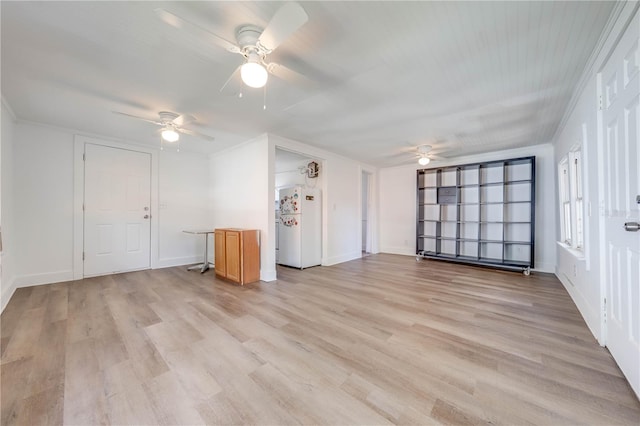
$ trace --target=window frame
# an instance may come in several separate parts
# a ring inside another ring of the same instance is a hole
[[[584,252],[585,248],[584,192],[583,159],[581,146],[575,146],[558,162],[558,174],[559,206],[561,229],[560,242],[577,251]]]
[[[584,213],[583,190],[583,172],[582,154],[580,149],[577,149],[569,153],[571,173],[573,179],[572,186],[572,203],[574,211],[573,215],[575,231],[572,235],[575,235],[575,243],[573,247],[578,250],[584,250]]]

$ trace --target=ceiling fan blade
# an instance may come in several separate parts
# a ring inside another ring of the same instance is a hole
[[[202,39],[212,43],[232,53],[241,53],[241,49],[233,43],[219,36],[196,24],[186,20],[164,9],[154,9],[160,20],[175,28],[191,32],[193,34]]]
[[[308,15],[298,3],[292,2],[288,2],[283,5],[276,13],[260,36],[258,40],[263,47],[270,51],[274,50],[293,33],[308,21]]]
[[[143,117],[133,115],[121,112],[116,111],[112,111],[112,113],[125,116],[136,119],[155,124],[160,126],[164,125],[162,122],[155,120],[148,119]]]
[[[429,153],[428,156],[429,157],[433,160],[436,161],[440,161],[445,160],[449,157],[445,157],[441,155],[433,154]]]
[[[207,140],[212,141],[216,139],[212,136],[197,132],[192,130],[181,128],[175,128],[178,132],[197,137]]]
[[[312,89],[317,87],[317,83],[303,75],[287,67],[280,64],[274,63],[268,63],[267,68],[268,72],[281,79],[294,84],[302,88]]]
[[[173,121],[173,123],[177,126],[182,126],[189,123],[196,121],[196,119],[194,116],[187,114],[183,114],[176,117]]]

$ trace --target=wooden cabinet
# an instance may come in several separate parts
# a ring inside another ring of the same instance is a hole
[[[242,284],[254,282],[260,280],[260,250],[259,231],[231,228],[215,229],[215,271],[217,276]]]

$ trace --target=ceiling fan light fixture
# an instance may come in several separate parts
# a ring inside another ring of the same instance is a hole
[[[247,86],[254,88],[260,88],[265,86],[268,78],[268,73],[266,69],[259,61],[257,54],[250,54],[246,63],[242,65],[240,72],[242,80]]]
[[[418,159],[418,163],[423,166],[425,166],[429,164],[430,162],[430,158],[426,156],[422,156]]]
[[[175,142],[179,140],[179,136],[178,132],[171,128],[166,128],[162,130],[161,135],[164,140],[168,142]]]

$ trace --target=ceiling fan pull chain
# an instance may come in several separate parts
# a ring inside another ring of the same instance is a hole
[[[263,94],[263,110],[266,110],[267,107],[266,106],[267,87],[265,84]]]

